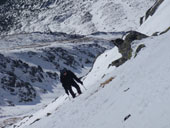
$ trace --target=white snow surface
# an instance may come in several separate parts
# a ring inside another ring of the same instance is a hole
[[[160,32],[164,31],[168,28],[170,27],[170,1],[168,0],[164,0],[164,2],[160,5],[156,11],[153,16],[151,16],[143,23],[141,27],[139,27],[139,31],[148,35],[151,35],[156,32]]]
[[[169,38],[170,31],[165,34],[160,36],[155,37],[151,37],[140,41],[134,41],[136,42],[133,46],[134,51],[140,43],[144,43],[146,46],[137,56],[136,58],[133,58],[121,66],[117,68],[113,67],[108,68],[108,66],[112,61],[121,57],[116,47],[102,54],[96,61],[91,71],[84,79],[84,85],[88,89],[86,92],[82,86],[83,94],[74,99],[69,100],[66,95],[60,97],[53,102],[49,104],[46,108],[40,110],[35,113],[31,117],[27,117],[20,122],[15,124],[15,128],[45,128],[45,127],[52,128],[67,128],[65,127],[74,128],[109,128],[113,127],[118,128],[170,128],[170,108],[169,110],[170,100],[169,96],[170,92],[170,87],[169,85],[170,81],[169,77],[170,71],[170,49],[169,51],[170,43],[169,45],[170,36]],[[112,81],[108,82],[104,87],[100,87],[101,83],[102,83],[111,78],[112,77]],[[12,125],[11,128],[14,128]]]

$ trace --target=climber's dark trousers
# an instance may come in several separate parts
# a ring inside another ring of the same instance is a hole
[[[82,93],[80,88],[78,84],[74,82],[70,84],[72,85],[70,86],[69,86],[68,90],[74,99],[76,95],[75,94],[73,91],[71,86],[75,87],[78,93],[81,94]]]

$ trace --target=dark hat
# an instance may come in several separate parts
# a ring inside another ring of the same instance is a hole
[[[60,70],[60,74],[63,74],[67,72],[67,69],[66,68],[62,68],[64,69]]]

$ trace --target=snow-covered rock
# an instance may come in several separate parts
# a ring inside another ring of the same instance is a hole
[[[33,86],[36,81],[38,83],[42,85],[38,88],[43,90],[44,92],[45,88],[43,84],[45,81],[49,80],[53,81],[57,79],[57,74],[55,73],[47,74],[49,73],[44,72],[42,68],[39,66],[31,66],[27,64],[29,63],[24,63],[23,61],[15,59],[11,59],[10,57],[5,57],[4,55],[0,54],[0,104],[3,105],[14,105],[19,103],[23,104],[27,102],[30,102],[35,101],[35,97],[37,99],[39,98],[39,94],[36,91],[35,86]]]
[[[42,32],[46,32],[50,31],[55,32],[61,32],[81,34],[88,34],[99,31],[111,32],[112,31],[123,31],[135,29],[139,26],[139,18],[144,15],[144,14],[156,0],[97,0],[66,0],[68,1],[62,0],[38,0],[34,1],[30,0],[20,0],[19,2],[16,0],[6,0],[5,4],[0,4],[0,28],[1,34],[12,33],[29,32],[34,32],[38,31]]]
[[[154,13],[148,17],[146,21],[140,26],[142,27],[139,27],[138,31],[139,31],[148,35],[152,35],[153,34],[158,33],[158,34],[166,30],[170,27],[170,12],[169,14],[170,10],[170,1],[168,0],[163,0],[163,3],[162,0],[158,0],[158,2],[152,7],[151,8],[151,12],[153,7],[154,10]],[[156,7],[156,9],[154,9],[155,5]],[[162,2],[160,5],[160,1]]]
[[[119,51],[120,54],[121,52],[122,57],[117,59],[118,60],[114,60],[109,66],[112,66],[110,65],[118,67],[119,66],[126,62],[127,60],[131,59],[133,50],[132,47],[133,41],[138,40],[140,40],[144,38],[145,38],[149,37],[141,33],[134,31],[130,31],[126,33],[123,38],[124,38],[124,40],[120,38],[118,38],[112,41],[114,42],[112,43],[116,44],[114,45],[118,47]],[[138,51],[139,53],[139,48]]]

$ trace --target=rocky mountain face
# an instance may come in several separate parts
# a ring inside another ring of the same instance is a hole
[[[49,1],[46,2],[42,0],[33,1],[29,0],[20,0],[19,2],[16,0],[3,0],[0,4],[0,27],[1,33],[5,33],[9,31],[12,27],[14,30],[21,27],[20,21],[19,21],[21,17],[26,18],[32,17],[36,17],[39,12],[43,9],[45,9],[45,5],[47,8],[50,3]]]
[[[87,34],[99,31],[106,31],[104,32],[113,31],[121,31],[130,30],[139,26],[139,19],[144,13],[156,0],[139,0],[141,1],[135,0],[115,0],[111,1],[109,0],[68,0],[67,1],[61,0],[38,0],[34,1],[30,0],[20,0],[18,3],[18,0],[2,0],[0,4],[0,29],[1,35],[7,34],[11,34],[24,32],[28,33],[37,31],[44,32],[52,31],[53,32],[61,32],[79,34]]]
[[[165,1],[163,0],[157,0],[154,5],[149,8],[146,13],[145,16],[141,17],[140,20],[140,24],[143,24],[144,21],[148,19],[148,17],[153,15],[161,4]]]
[[[93,37],[89,37],[74,35],[70,35],[59,33],[54,34],[40,33],[32,33],[30,34],[21,34],[13,36],[1,37],[0,43],[1,41],[2,47],[0,57],[0,103],[2,105],[7,105],[24,104],[28,103],[35,104],[39,102],[41,98],[41,94],[45,93],[50,92],[55,88],[57,83],[59,83],[59,71],[64,68],[68,68],[71,70],[80,74],[84,68],[90,68],[98,55],[102,53],[107,49],[111,49],[114,45],[111,41],[97,38]],[[8,42],[11,42],[10,47],[8,47]]]
[[[118,67],[126,62],[126,61],[131,59],[132,55],[133,49],[132,50],[133,41],[138,40],[140,40],[148,37],[148,36],[143,34],[136,31],[129,31],[129,33],[128,31],[124,37],[124,39],[118,38],[114,40],[113,41],[114,45],[118,47],[120,54],[121,52],[122,57],[114,61],[110,64],[110,66],[114,66]],[[146,46],[142,44],[143,45],[139,45],[139,46],[135,52],[136,55],[134,56],[136,57],[140,50]]]
[[[28,81],[36,82],[35,81],[43,82],[44,77],[42,68],[38,67],[31,67],[26,63],[20,60],[14,60],[1,54],[0,55],[0,79],[1,101],[1,105],[7,103],[9,104],[7,105],[15,105],[11,102],[16,101],[13,99],[17,98],[19,102],[25,102],[32,101],[36,96],[36,92],[35,90]],[[24,79],[21,79],[25,77],[25,81]],[[9,96],[10,94],[11,96],[11,97]]]

